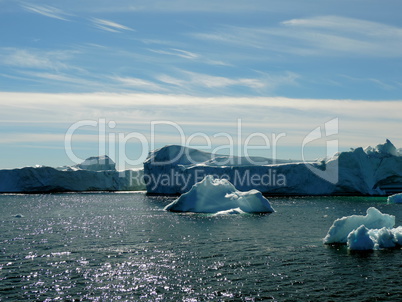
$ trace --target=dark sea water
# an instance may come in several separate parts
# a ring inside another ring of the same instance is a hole
[[[270,301],[402,301],[402,250],[385,250],[368,253],[351,253],[344,247],[325,246],[322,241],[334,219],[350,214],[364,214],[368,207],[375,206],[383,212],[396,216],[397,225],[402,225],[402,205],[386,205],[386,198],[358,197],[269,198],[277,212],[269,215],[236,215],[216,216],[201,214],[181,214],[166,212],[162,209],[173,198],[159,197],[148,197],[143,193],[90,193],[82,194],[21,195],[0,195],[1,246],[0,253],[0,301]]]

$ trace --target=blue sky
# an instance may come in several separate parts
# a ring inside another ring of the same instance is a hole
[[[107,133],[140,133],[150,140],[150,122],[165,120],[177,123],[188,137],[202,131],[212,138],[216,133],[225,132],[235,136],[240,118],[245,136],[258,131],[270,137],[274,134],[285,133],[278,146],[278,158],[300,158],[301,141],[310,131],[334,118],[339,118],[339,132],[337,136],[341,150],[380,143],[389,138],[398,147],[402,147],[399,126],[402,84],[402,26],[400,1],[353,0],[349,1],[278,1],[183,1],[14,1],[0,0],[0,54],[1,150],[0,169],[39,164],[55,166],[72,163],[65,151],[65,133],[72,124],[85,120],[98,121],[102,119],[115,122],[116,127],[107,129]],[[73,148],[79,158],[99,154],[97,127],[82,127],[75,133]],[[179,142],[177,129],[165,125],[158,128],[154,147]],[[134,138],[126,145],[128,157],[135,158],[140,152],[138,142]],[[313,158],[322,156],[323,138],[310,148],[309,156]],[[272,157],[272,149],[266,152],[256,151],[258,155]],[[216,138],[212,144],[217,147],[224,142]]]

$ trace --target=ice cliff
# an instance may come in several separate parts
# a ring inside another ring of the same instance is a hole
[[[387,195],[402,192],[402,155],[389,140],[375,147],[357,148],[347,152],[342,152],[323,160],[306,163],[302,162],[276,161],[259,157],[233,157],[213,154],[182,146],[170,145],[151,152],[144,163],[144,170],[116,171],[115,164],[108,156],[92,157],[77,165],[55,168],[42,166],[0,170],[0,193],[87,191],[97,191],[147,190],[148,193],[161,194],[181,194],[189,191],[194,184],[203,180],[206,175],[211,175],[215,178],[226,179],[241,191],[257,190],[265,194],[276,195]]]
[[[87,159],[82,163],[74,166],[67,166],[55,168],[42,166],[0,170],[0,193],[5,193],[66,192],[72,191],[76,192],[83,191],[112,191],[141,190],[145,189],[142,182],[136,181],[142,178],[142,170],[134,170],[116,171],[115,164],[108,156],[101,156],[99,157],[91,157]]]
[[[212,175],[217,178],[223,178],[229,180],[238,190],[245,191],[256,189],[266,194],[277,195],[388,195],[393,193],[402,192],[402,158],[401,153],[388,139],[386,142],[375,147],[357,148],[347,152],[341,152],[330,158],[309,163],[297,162],[282,162],[278,161],[274,164],[271,160],[260,158],[232,157],[213,154],[186,147],[174,145],[166,146],[151,152],[144,163],[144,178],[146,186],[148,192],[158,194],[181,194],[187,192],[196,183],[200,181],[207,175]]]

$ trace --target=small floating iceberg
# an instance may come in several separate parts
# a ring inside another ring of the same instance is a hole
[[[375,250],[389,248],[393,248],[398,246],[402,246],[402,227],[394,228],[395,222],[395,216],[381,213],[377,208],[370,207],[365,216],[361,215],[353,215],[336,219],[324,239],[324,243],[329,244],[346,244],[350,250]]]
[[[402,203],[402,193],[397,193],[399,194],[395,194],[388,197],[387,202],[389,204],[398,204]]]
[[[365,216],[361,215],[353,215],[336,219],[333,223],[324,239],[324,243],[329,244],[335,243],[339,243],[343,244],[347,243],[347,238],[349,233],[357,229],[362,225],[369,229],[379,229],[384,227],[391,228],[395,225],[395,216],[386,214],[382,214],[379,210],[374,207],[367,208],[367,213]]]
[[[190,191],[181,195],[181,196],[165,207],[165,210],[175,212],[213,213],[226,213],[230,214],[246,212],[247,213],[270,213],[275,212],[266,198],[258,190],[252,190],[245,192],[238,191],[227,179],[214,179],[212,175],[207,175],[203,180],[193,185]]]

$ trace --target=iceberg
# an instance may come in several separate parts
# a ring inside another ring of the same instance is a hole
[[[207,175],[203,180],[195,184],[189,191],[185,193],[164,208],[165,210],[175,212],[213,213],[222,214],[251,213],[272,213],[274,210],[267,199],[257,190],[253,190],[246,192],[238,191],[227,179],[214,179],[212,175]]]
[[[121,191],[142,190],[146,189],[142,180],[143,173],[143,169],[132,170],[116,171],[115,164],[108,156],[100,156],[98,157],[90,157],[80,164],[72,166],[65,166],[56,168],[43,166],[27,167],[16,169],[8,169],[0,170],[0,193],[37,193],[60,192],[106,191]]]
[[[329,244],[336,243],[340,243],[344,244],[347,243],[347,239],[349,234],[353,231],[357,229],[362,225],[369,229],[379,229],[384,227],[389,228],[393,228],[395,224],[395,216],[386,214],[382,214],[379,210],[374,207],[368,208],[365,216],[361,215],[353,215],[336,219],[333,223],[324,239],[324,243]],[[358,234],[363,234],[362,231]]]
[[[237,157],[214,154],[183,146],[171,145],[150,152],[144,163],[144,176],[147,192],[153,194],[177,195],[189,191],[194,184],[200,181],[207,175],[212,175],[216,178],[226,178],[238,189],[244,191],[255,189],[267,195],[387,195],[402,192],[402,153],[387,139],[384,144],[365,148],[360,147],[349,151],[338,153],[331,157],[307,163],[281,160],[273,160],[260,157]],[[324,178],[323,174],[331,176],[333,180]]]
[[[394,228],[395,222],[395,216],[381,213],[378,209],[372,207],[367,210],[367,215],[353,215],[336,219],[324,239],[324,243],[329,244],[346,244],[349,250],[374,250],[392,248],[399,246],[402,246],[402,227]]]
[[[391,203],[397,204],[402,203],[402,193],[397,193],[399,194],[393,194],[395,195],[388,196],[387,203],[389,204],[393,204]]]
[[[350,250],[371,250],[386,249],[398,247],[402,246],[402,227],[394,228],[388,228],[384,227],[380,229],[368,229],[361,225],[357,230],[352,231],[349,235],[347,245]],[[368,231],[361,232],[361,228]]]
[[[369,229],[367,228],[363,225],[362,225],[356,229],[350,232],[347,237],[347,243],[348,247],[352,250],[373,250],[375,245],[373,240],[370,238],[369,233]]]

